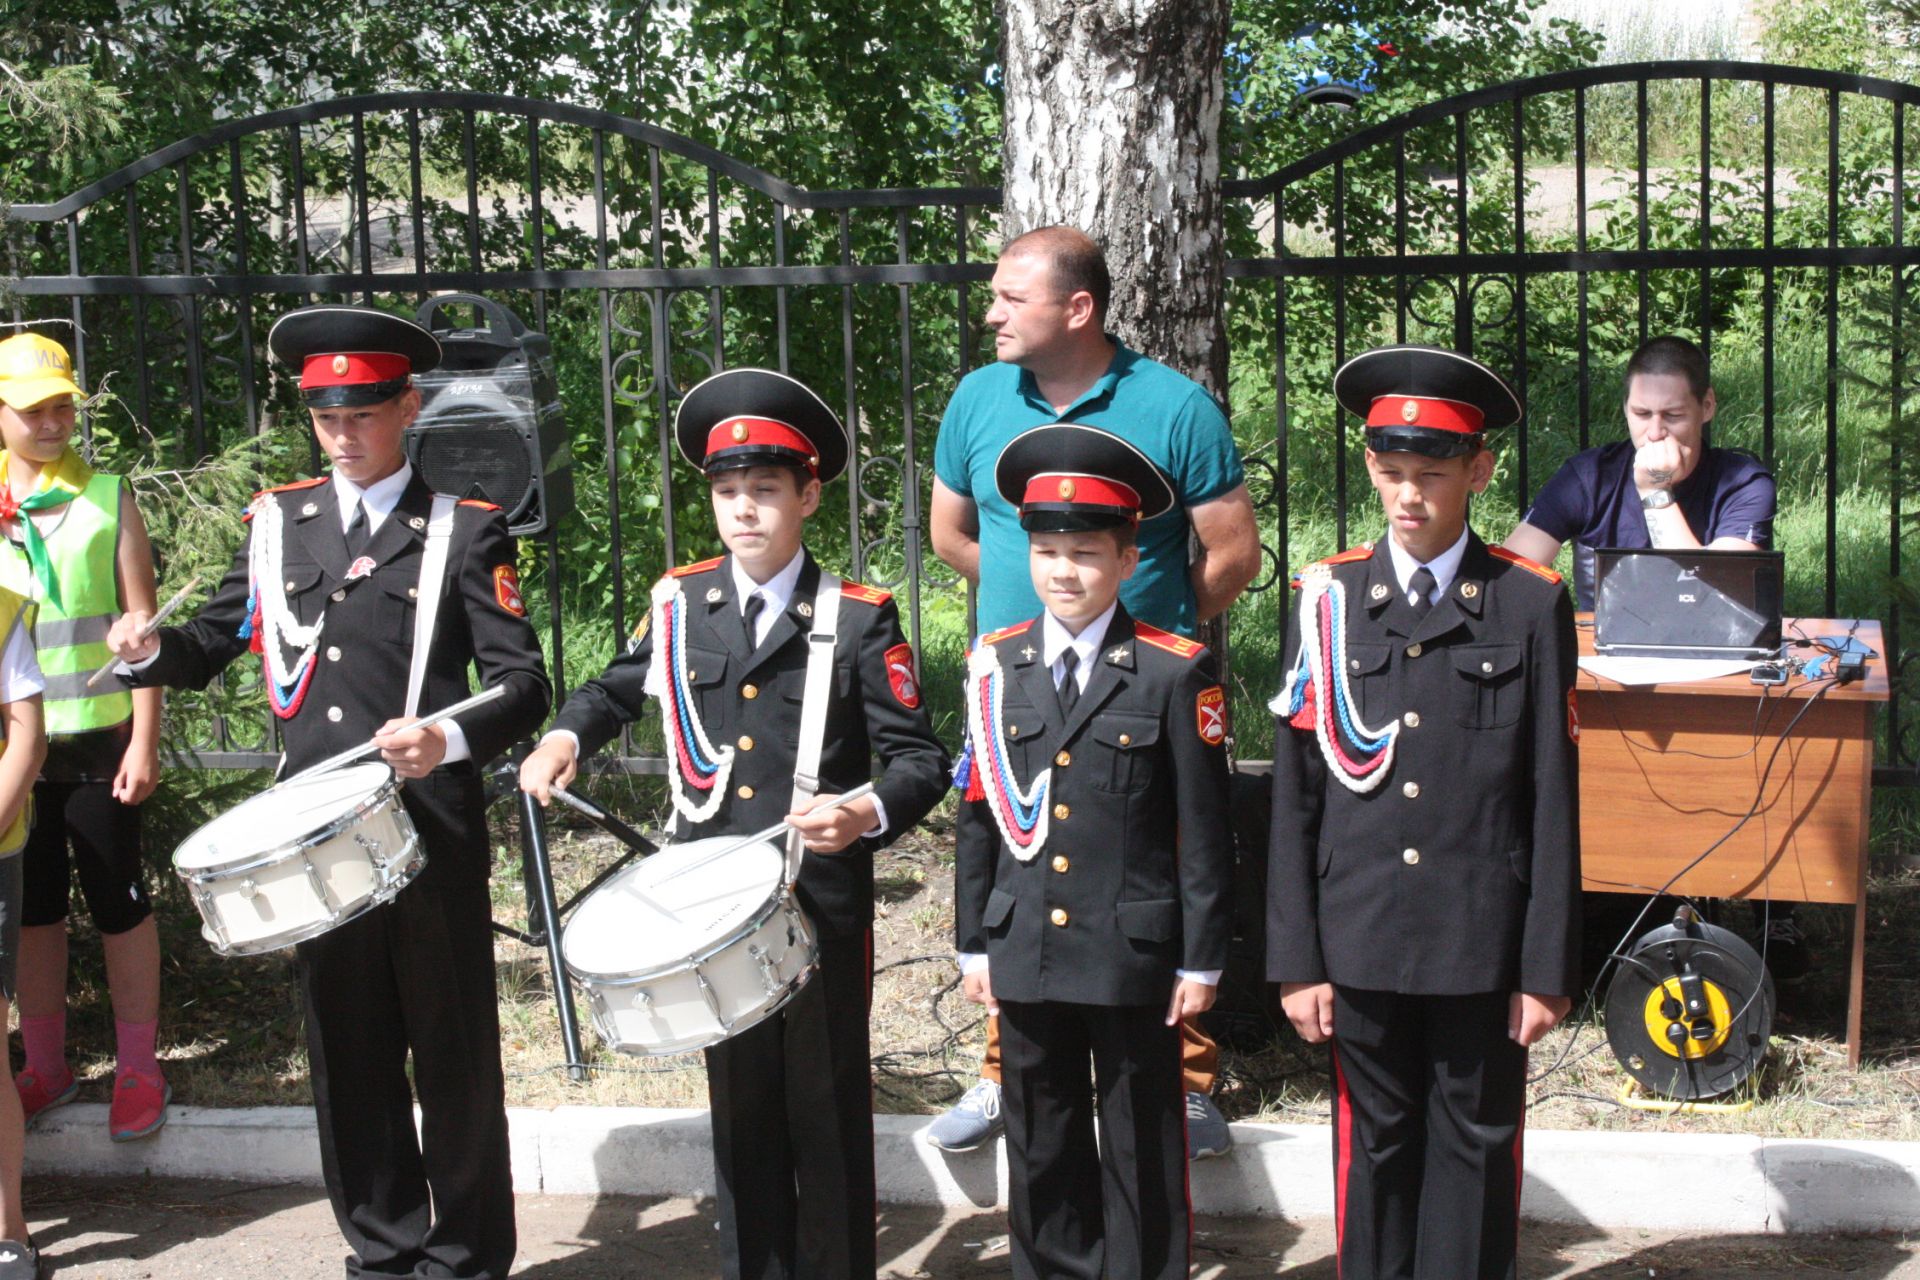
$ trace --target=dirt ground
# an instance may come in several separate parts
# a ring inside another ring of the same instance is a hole
[[[337,1280],[344,1252],[325,1199],[317,1188],[201,1181],[42,1178],[28,1184],[28,1218],[52,1276],[109,1280],[193,1277]],[[1920,1280],[1920,1244],[1882,1237],[1686,1237],[1663,1233],[1602,1233],[1589,1228],[1535,1226],[1527,1230],[1520,1274],[1528,1280],[1624,1280],[1628,1277],[1685,1277],[1691,1280],[1801,1280],[1829,1275],[1878,1280]],[[718,1273],[710,1202],[622,1197],[519,1196],[516,1203],[521,1252],[514,1274],[529,1280],[693,1280]],[[888,1208],[879,1217],[881,1276],[888,1280],[968,1280],[1009,1275],[1004,1216],[995,1211]],[[1195,1280],[1287,1275],[1304,1280],[1334,1280],[1331,1227],[1327,1222],[1203,1219],[1195,1226]]]

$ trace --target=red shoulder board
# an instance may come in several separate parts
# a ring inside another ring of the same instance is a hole
[[[1137,621],[1135,627],[1137,639],[1186,659],[1191,659],[1204,651],[1204,646],[1197,642]]]
[[[1486,549],[1496,558],[1513,564],[1537,576],[1550,583],[1557,585],[1563,581],[1562,575],[1557,571],[1511,551],[1501,546],[1490,546]]]
[[[472,507],[491,512],[501,511],[502,507],[497,504],[477,499],[460,499],[457,505],[463,507]]]
[[[1315,565],[1330,565],[1350,563],[1367,559],[1372,555],[1374,544],[1369,541],[1314,562]],[[1291,589],[1300,589],[1305,569],[1291,575],[1289,584]]]
[[[1024,633],[1032,627],[1034,619],[1025,621],[984,635],[981,640],[981,644],[992,644]]]
[[[684,577],[716,569],[723,561],[725,557],[715,557],[704,561],[678,567],[669,571],[669,577]]]
[[[254,494],[256,498],[271,494],[301,490],[311,488],[326,483],[328,478],[324,475],[303,480],[296,481],[262,490]]]
[[[893,598],[890,592],[866,585],[850,581],[843,581],[842,590],[843,598],[857,600],[877,607],[883,605]]]

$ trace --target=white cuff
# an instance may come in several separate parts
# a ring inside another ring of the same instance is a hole
[[[136,663],[130,663],[122,662],[117,665],[120,672],[135,674],[146,671],[160,656],[160,650],[157,646],[154,653],[148,657]]]
[[[445,740],[446,750],[441,763],[448,764],[471,760],[471,750],[463,730],[455,719],[438,722]]]
[[[874,794],[872,798],[876,815],[875,824],[871,829],[862,833],[862,838],[872,839],[884,835],[888,828],[888,821],[884,804],[878,795]]]
[[[1195,971],[1181,969],[1176,971],[1177,978],[1184,981],[1190,980],[1208,986],[1218,986],[1223,970]]]
[[[571,745],[573,753],[577,760],[580,755],[580,741],[577,735],[573,731],[562,728],[556,728],[551,730],[540,738],[537,747],[544,747],[548,742],[557,738],[563,738]]]
[[[966,976],[988,971],[989,957],[983,953],[971,953],[961,952],[956,954],[956,960],[962,976]]]

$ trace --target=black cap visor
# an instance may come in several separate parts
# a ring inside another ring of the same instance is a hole
[[[759,444],[749,444],[715,451],[703,460],[702,471],[709,476],[721,473],[761,467],[774,467],[807,471],[811,479],[813,475],[812,458],[794,450]]]
[[[1367,428],[1365,432],[1366,448],[1375,453],[1410,452],[1437,459],[1445,459],[1471,455],[1484,447],[1485,433],[1468,434],[1431,428],[1390,426]]]
[[[1020,526],[1029,533],[1074,533],[1116,528],[1134,524],[1135,512],[1130,509],[1079,504],[1052,504],[1028,503],[1021,509]]]
[[[382,403],[403,393],[412,385],[409,377],[374,383],[329,386],[302,390],[302,399],[309,409],[344,407],[363,407]]]

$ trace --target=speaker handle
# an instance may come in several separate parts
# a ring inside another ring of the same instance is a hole
[[[416,313],[416,321],[424,327],[437,333],[451,332],[451,328],[436,330],[432,322],[443,307],[466,305],[474,306],[487,317],[489,331],[495,343],[501,346],[518,346],[521,335],[527,332],[524,322],[507,307],[491,299],[476,294],[450,293],[431,297],[421,304]]]

